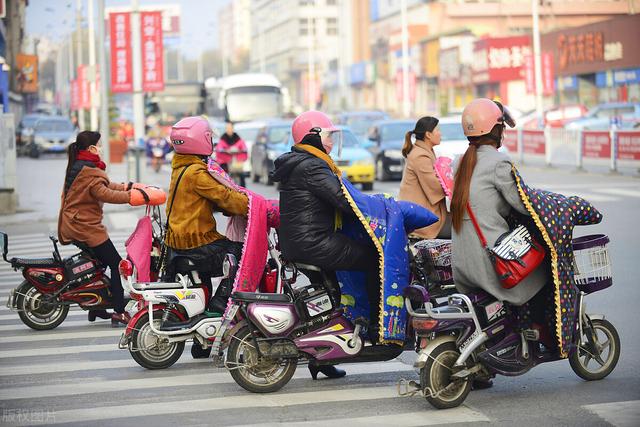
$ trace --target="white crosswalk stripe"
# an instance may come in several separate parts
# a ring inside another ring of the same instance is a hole
[[[348,373],[344,379],[327,381],[312,381],[305,366],[299,366],[291,382],[279,392],[270,394],[252,394],[240,388],[225,369],[214,368],[210,360],[192,359],[188,347],[178,362],[168,370],[144,370],[132,359],[128,351],[117,349],[117,342],[124,328],[112,329],[108,320],[87,321],[87,312],[73,306],[65,322],[52,331],[35,331],[22,324],[17,314],[4,307],[9,290],[22,280],[20,274],[7,268],[5,263],[0,269],[0,425],[50,425],[72,423],[79,425],[126,424],[182,425],[183,418],[190,420],[186,424],[264,426],[271,425],[310,427],[331,425],[364,426],[406,426],[443,425],[457,423],[485,423],[493,421],[479,410],[466,405],[446,411],[434,410],[423,398],[403,399],[398,397],[395,382],[401,377],[417,379],[417,374],[410,363],[399,359],[393,361],[344,365]],[[584,409],[597,413],[607,421],[621,426],[626,424],[612,421],[613,408],[591,405]],[[41,256],[47,256],[48,242],[45,237]],[[330,410],[337,405],[345,405],[339,410]],[[28,237],[36,241],[37,234]],[[625,407],[626,413],[635,410]]]

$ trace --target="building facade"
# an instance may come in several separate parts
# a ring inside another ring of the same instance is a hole
[[[252,71],[272,73],[278,77],[291,94],[291,98],[298,110],[306,109],[311,104],[324,108],[328,98],[321,89],[323,79],[336,71],[340,47],[338,15],[339,7],[338,0],[254,0],[251,5],[252,34],[251,38],[250,65]],[[333,84],[327,81],[327,88]]]

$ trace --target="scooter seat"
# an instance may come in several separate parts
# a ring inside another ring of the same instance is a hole
[[[238,292],[234,292],[231,296],[232,299],[236,301],[251,302],[284,302],[282,303],[292,302],[289,296],[285,294],[267,293]]]
[[[60,266],[60,263],[55,261],[53,258],[13,258],[9,261],[12,265],[28,267],[30,266],[39,267],[49,267]]]

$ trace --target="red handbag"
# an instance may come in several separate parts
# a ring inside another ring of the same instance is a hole
[[[485,238],[478,224],[475,216],[469,204],[467,204],[467,210],[473,224],[482,246],[486,249],[503,288],[510,289],[514,287],[538,267],[545,257],[546,253],[543,247],[533,237],[524,225],[520,225],[513,230],[504,234],[498,238],[494,247],[489,249]]]

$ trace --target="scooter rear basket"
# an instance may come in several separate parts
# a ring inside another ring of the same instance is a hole
[[[578,289],[588,294],[604,289],[612,285],[612,278],[611,263],[607,247],[609,240],[608,236],[601,234],[583,236],[572,240],[573,252],[573,261],[574,279]]]

